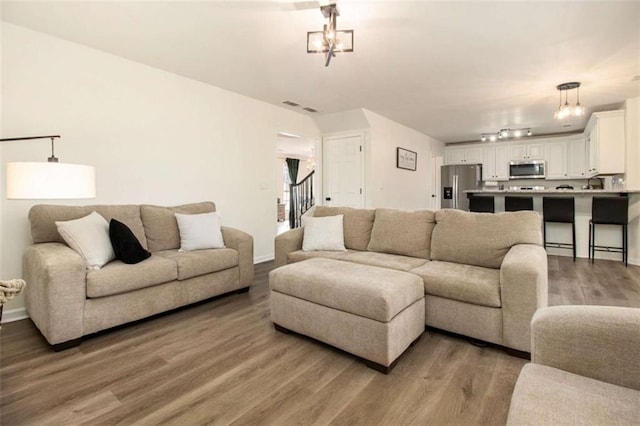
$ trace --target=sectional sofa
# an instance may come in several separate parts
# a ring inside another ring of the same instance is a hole
[[[541,219],[537,212],[526,211],[491,214],[466,212],[446,209],[435,212],[425,210],[412,212],[387,209],[375,210],[317,206],[313,213],[314,217],[343,215],[345,251],[302,251],[304,232],[302,228],[294,229],[277,236],[275,242],[276,267],[319,257],[407,272],[419,276],[424,284],[425,314],[424,322],[428,326],[500,345],[519,352],[531,352],[530,321],[536,310],[547,305],[547,256],[542,244]]]
[[[513,393],[507,422],[508,426],[527,425],[576,425],[601,424],[632,425],[640,422],[640,313],[640,309],[633,308],[602,306],[555,306],[539,310],[532,319],[532,362],[524,366],[521,371]]]
[[[31,319],[54,349],[58,350],[79,344],[83,336],[229,292],[247,290],[253,281],[253,239],[249,234],[235,229],[222,227],[225,248],[180,252],[180,236],[174,213],[195,214],[215,211],[215,205],[211,201],[174,207],[166,207],[149,205],[111,205],[77,206],[37,205],[30,210],[29,217],[33,244],[28,247],[24,256],[23,274],[26,281],[26,309]],[[140,242],[153,255],[140,263],[131,265],[115,260],[96,270],[88,270],[81,256],[65,244],[57,229],[55,222],[81,218],[95,211],[108,221],[113,218],[127,225]]]

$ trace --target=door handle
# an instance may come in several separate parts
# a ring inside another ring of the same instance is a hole
[[[331,197],[326,197],[325,200],[327,201],[331,201]]]

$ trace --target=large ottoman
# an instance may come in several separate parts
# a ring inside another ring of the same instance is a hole
[[[385,373],[390,371],[399,357],[424,331],[425,306],[423,281],[418,276],[405,272],[329,259],[316,258],[280,267],[270,272],[269,279],[271,294],[271,318],[277,330],[284,331],[294,331],[334,346],[362,358],[367,365]]]

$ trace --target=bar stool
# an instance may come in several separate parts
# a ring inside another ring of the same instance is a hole
[[[505,211],[514,211],[529,210],[533,210],[533,197],[509,196],[505,196]]]
[[[495,213],[494,196],[473,196],[469,198],[469,212],[490,213]]]
[[[555,248],[567,249],[571,248],[573,252],[573,260],[575,263],[576,255],[576,242],[575,219],[575,202],[574,197],[543,197],[543,242],[545,248],[548,246]],[[565,223],[570,223],[572,226],[572,244],[567,243],[549,242],[546,241],[546,222]]]
[[[589,257],[593,264],[595,259],[595,251],[601,251],[622,253],[622,259],[627,267],[628,261],[628,203],[629,201],[627,196],[613,197],[608,197],[594,196],[592,200],[592,217],[589,223]],[[622,226],[622,247],[598,246],[595,242],[595,224],[602,225],[618,225]]]

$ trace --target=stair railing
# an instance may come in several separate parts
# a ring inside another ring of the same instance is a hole
[[[299,183],[290,185],[290,200],[289,223],[291,229],[299,227],[302,225],[301,220],[302,215],[314,205],[315,203],[313,188],[313,176],[316,170],[312,171],[303,179]]]

